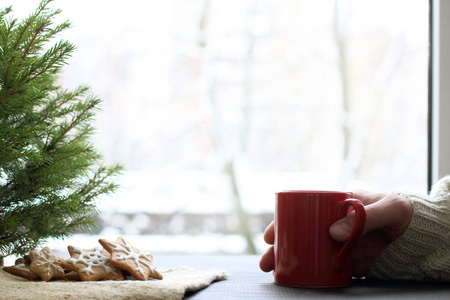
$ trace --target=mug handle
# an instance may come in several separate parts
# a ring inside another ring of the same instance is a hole
[[[344,268],[345,264],[344,263],[349,254],[350,254],[351,250],[356,243],[360,237],[363,231],[365,225],[366,215],[364,206],[360,200],[350,198],[343,201],[338,204],[338,220],[346,216],[348,211],[344,210],[349,205],[353,206],[355,213],[355,219],[353,227],[351,232],[347,240],[337,255],[335,261],[334,266],[335,272],[341,272]]]

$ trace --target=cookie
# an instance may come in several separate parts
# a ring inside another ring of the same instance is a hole
[[[31,259],[29,255],[27,254],[25,255],[24,256],[24,257],[17,258],[15,261],[15,265],[21,264],[30,265],[31,263]]]
[[[50,281],[52,279],[64,279],[64,270],[60,265],[61,259],[55,256],[49,247],[45,247],[39,251],[31,251],[30,254],[31,262],[29,267],[31,272],[40,276],[42,280],[46,281]]]
[[[77,272],[82,281],[112,280],[124,280],[123,276],[120,270],[110,263],[110,254],[100,246],[93,249],[87,249],[87,250],[72,246],[68,246],[68,248],[71,258],[62,261],[61,264],[63,268]]]
[[[78,273],[74,271],[66,270],[65,274],[64,279],[70,281],[80,281],[81,279]]]
[[[99,239],[99,243],[109,252],[111,253],[111,263],[117,267],[130,273],[135,278],[139,280],[148,280],[149,277],[157,279],[162,279],[163,277],[161,273],[154,267],[152,254],[141,251],[133,246],[127,241],[120,236],[114,243],[105,239]]]
[[[21,257],[19,259],[18,257],[15,261],[15,265],[24,264],[25,264],[25,258]]]
[[[29,265],[25,265],[24,263],[19,263],[19,264],[12,266],[3,267],[3,270],[11,274],[25,278],[31,280],[39,280],[42,278],[38,275],[37,275],[30,271]]]

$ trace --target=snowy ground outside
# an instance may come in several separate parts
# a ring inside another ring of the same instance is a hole
[[[244,238],[239,235],[206,234],[197,236],[185,235],[126,235],[123,237],[139,249],[153,253],[156,265],[158,255],[167,254],[220,254],[233,255],[245,253],[246,244]],[[93,248],[99,245],[98,239],[103,238],[114,240],[119,236],[111,232],[110,234],[94,235],[77,234],[65,240],[51,240],[42,245],[51,248],[57,256],[68,259],[69,255],[67,248],[68,245],[78,246],[87,249]],[[257,234],[254,240],[260,254],[268,247],[264,242],[261,234]],[[13,265],[16,258],[15,256],[10,256],[5,258],[4,265]]]
[[[110,195],[99,202],[99,209],[103,212],[114,212],[135,213],[144,212],[159,213],[180,212],[213,213],[231,211],[232,205],[228,180],[224,174],[211,172],[191,171],[181,171],[175,172],[155,171],[153,172],[125,172],[118,181],[122,188],[114,195]],[[336,181],[337,175],[332,173],[294,172],[287,173],[271,172],[244,172],[239,173],[240,188],[242,192],[243,204],[246,210],[251,213],[266,212],[273,212],[274,206],[275,193],[282,190],[305,189],[335,190],[340,188]],[[354,183],[360,187],[365,187],[358,183]]]

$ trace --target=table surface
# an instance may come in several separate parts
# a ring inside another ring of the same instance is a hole
[[[155,255],[154,262],[158,268],[163,269],[178,266],[187,266],[201,270],[218,269],[227,270],[231,275],[228,280],[216,282],[204,289],[196,293],[186,295],[186,299],[192,300],[211,299],[324,299],[347,299],[351,298],[362,299],[450,299],[450,284],[444,283],[429,283],[407,282],[388,281],[354,280],[351,286],[340,288],[323,288],[319,289],[309,288],[293,288],[280,286],[273,284],[273,274],[259,271],[259,256],[185,255]]]

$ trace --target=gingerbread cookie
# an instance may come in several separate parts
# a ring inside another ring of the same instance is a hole
[[[74,271],[66,270],[65,273],[64,279],[70,281],[80,281],[81,279],[78,273]]]
[[[21,264],[30,265],[31,263],[31,259],[29,255],[30,254],[25,254],[24,257],[20,257],[15,260],[15,265]]]
[[[44,281],[48,281],[52,279],[64,279],[64,270],[60,265],[61,259],[55,256],[49,247],[45,247],[39,251],[31,251],[30,254],[31,262],[30,267],[30,271],[40,276]]]
[[[25,258],[23,257],[19,257],[21,258],[17,258],[15,261],[15,265],[23,264],[27,263],[25,261]],[[31,264],[31,260],[28,264],[28,266],[30,262]]]
[[[127,241],[120,236],[115,242],[112,242],[105,239],[99,239],[100,244],[109,252],[111,253],[111,263],[117,267],[130,273],[134,277],[139,280],[146,280],[150,277],[157,279],[162,279],[163,277],[161,273],[153,266],[153,254],[142,252],[133,246]]]
[[[13,266],[9,266],[3,267],[3,270],[11,274],[15,275],[31,280],[39,280],[42,278],[30,271],[29,265],[25,265],[24,263],[20,263]]]
[[[87,249],[87,250],[72,246],[68,246],[68,248],[71,258],[62,261],[61,265],[63,268],[77,272],[81,280],[86,281],[109,280],[122,280],[124,279],[119,269],[110,263],[110,254],[100,246],[99,246],[94,249]]]

